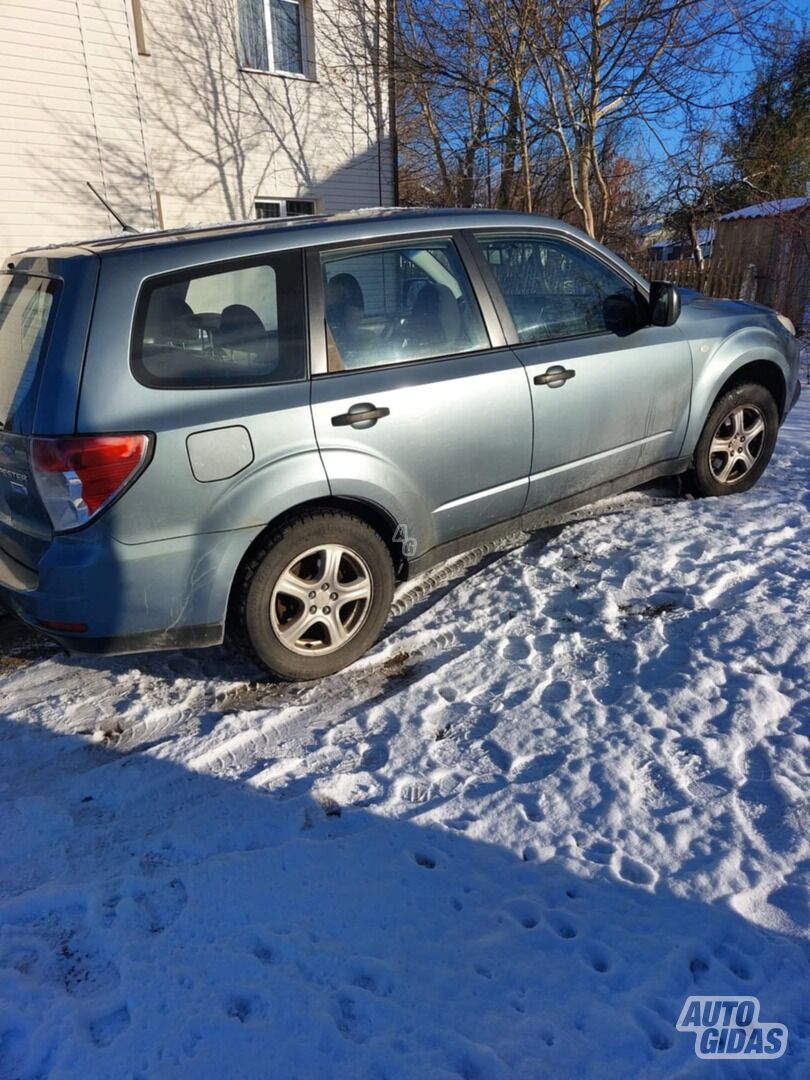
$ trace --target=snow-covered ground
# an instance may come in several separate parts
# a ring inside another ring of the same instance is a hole
[[[810,818],[807,799],[810,696],[810,393],[784,429],[771,468],[752,494],[699,502],[678,499],[665,487],[614,500],[516,546],[457,561],[406,595],[384,641],[355,668],[316,685],[273,688],[224,650],[87,661],[65,659],[51,650],[14,668],[33,646],[16,647],[0,687],[0,1078],[432,1080],[807,1077],[810,1073]],[[696,1060],[693,1038],[674,1029],[689,994],[757,995],[763,1018],[788,1024],[788,1053],[778,1062],[722,1064]]]

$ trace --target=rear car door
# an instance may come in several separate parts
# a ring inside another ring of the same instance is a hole
[[[496,292],[507,333],[528,373],[533,398],[534,442],[527,509],[543,506],[623,476],[640,468],[679,456],[689,416],[692,375],[690,347],[679,328],[644,325],[645,302],[631,278],[619,266],[562,235],[529,231],[478,233],[475,239],[482,257],[482,271]]]
[[[362,498],[386,508],[402,528],[399,535],[410,544],[409,554],[421,554],[438,544],[519,514],[525,502],[532,443],[531,401],[525,370],[515,354],[505,346],[498,321],[483,287],[477,297],[469,274],[480,285],[474,265],[466,264],[452,236],[432,236],[396,241],[345,245],[309,254],[312,362],[311,400],[316,436],[333,494]]]

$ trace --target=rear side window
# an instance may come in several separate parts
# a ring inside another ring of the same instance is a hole
[[[58,284],[51,279],[31,277],[23,274],[0,274],[0,426],[14,431],[23,426],[29,429],[33,416],[40,369],[45,350]]]
[[[133,345],[133,368],[140,381],[154,387],[217,387],[272,384],[302,379],[306,374],[306,331],[302,260],[300,252],[282,252],[248,265],[199,269],[149,281],[140,296]]]

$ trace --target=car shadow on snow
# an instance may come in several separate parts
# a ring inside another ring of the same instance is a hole
[[[682,899],[627,864],[624,882],[606,865],[588,879],[567,866],[476,840],[474,813],[446,825],[384,814],[319,795],[316,777],[287,783],[270,760],[252,779],[197,771],[161,757],[161,747],[123,754],[113,746],[20,721],[6,710],[0,727],[0,1077],[26,1080],[51,1076],[310,1080],[559,1078],[710,1077],[728,1076],[728,1066],[695,1059],[693,1037],[674,1030],[681,1007],[688,994],[756,995],[764,1018],[788,1024],[789,1051],[782,1061],[740,1064],[734,1076],[800,1076],[810,1048],[807,943],[755,927],[727,907]]]

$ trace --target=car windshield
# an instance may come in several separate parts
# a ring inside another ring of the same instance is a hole
[[[50,279],[29,276],[22,274],[1,274],[0,279],[0,427],[10,428],[20,416],[32,414],[45,341],[58,283]]]

